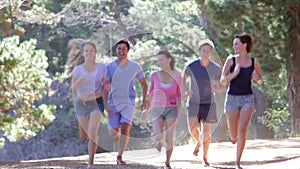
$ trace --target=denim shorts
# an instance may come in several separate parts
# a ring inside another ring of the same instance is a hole
[[[178,116],[178,112],[177,107],[169,107],[167,108],[151,108],[151,116],[152,120],[154,120],[160,118],[165,120],[165,119],[173,117],[177,117]]]
[[[253,95],[232,95],[228,94],[226,95],[225,106],[225,112],[234,111],[238,111],[243,107],[249,107],[254,108],[254,99]]]
[[[104,106],[103,99],[104,98],[100,97],[95,100],[84,101],[79,99],[76,99],[75,104],[75,109],[77,116],[83,117],[88,116],[91,114],[96,113],[104,113]]]

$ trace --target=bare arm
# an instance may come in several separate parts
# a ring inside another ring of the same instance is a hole
[[[187,79],[189,76],[185,74],[183,74],[182,90],[182,96],[185,96],[192,97],[192,92],[190,91],[189,90],[186,84]]]
[[[80,77],[76,78],[78,77],[72,77],[70,91],[72,93],[76,93],[77,91],[77,89],[80,84],[84,79],[85,78]]]
[[[106,81],[104,83],[103,94],[103,98],[104,106],[107,112],[109,113],[111,110],[109,106],[108,105],[108,93],[109,93],[111,89],[111,85],[110,82]]]
[[[216,93],[221,93],[225,91],[226,87],[222,85],[221,84],[219,80],[216,80],[214,85],[213,86],[213,91]]]
[[[150,112],[151,107],[153,98],[153,95],[150,93],[148,97],[148,101],[147,102],[146,107],[142,112],[143,117],[146,118],[147,117],[149,112]]]
[[[232,80],[239,74],[240,68],[238,64],[236,64],[234,71],[235,72],[230,73],[230,69],[233,63],[232,59],[230,58],[232,57],[228,57],[225,63],[225,65],[222,71],[221,77],[220,81],[221,85],[225,86],[229,84],[231,80]]]
[[[261,72],[259,61],[256,59],[255,58],[254,67],[254,71],[253,80],[257,81],[258,84],[263,84],[263,78]]]
[[[146,78],[144,77],[145,78],[141,78],[139,81],[142,87],[143,99],[142,98],[141,110],[143,110],[147,108],[147,99],[146,99],[147,97],[148,87],[146,82]]]
[[[182,101],[184,94],[183,96],[184,91],[183,93],[184,87],[184,83],[186,82],[186,78],[184,81],[184,78],[179,72],[178,75],[180,77],[177,81],[178,85],[178,89],[177,91],[179,95],[177,97],[176,101],[178,113],[182,114],[180,113],[182,113],[182,108],[181,110],[182,106]],[[179,96],[181,97],[178,97]]]

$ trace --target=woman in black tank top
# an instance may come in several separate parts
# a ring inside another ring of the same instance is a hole
[[[233,45],[233,49],[237,55],[232,57],[228,57],[226,61],[222,72],[221,83],[224,85],[229,85],[228,91],[226,96],[225,107],[225,113],[227,118],[227,122],[230,132],[230,138],[232,143],[234,144],[238,142],[237,146],[236,169],[240,169],[240,161],[245,144],[246,140],[247,129],[254,111],[254,103],[253,96],[251,88],[251,83],[252,79],[256,81],[261,85],[263,81],[259,63],[256,59],[249,56],[252,48],[252,40],[250,35],[246,34],[239,34],[234,36]]]

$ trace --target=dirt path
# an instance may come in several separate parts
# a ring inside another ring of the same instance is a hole
[[[300,169],[300,138],[293,139],[273,140],[248,140],[243,155],[241,164],[244,169]],[[196,168],[215,169],[234,169],[234,165],[236,149],[236,146],[228,142],[223,142],[221,143],[212,143],[209,150],[208,158],[211,163],[211,167],[203,167],[201,164],[201,158],[193,156],[192,153],[194,146],[192,145],[178,146],[174,149],[171,164],[175,169],[192,169]],[[155,149],[148,149],[144,150],[127,151],[124,155],[124,160],[129,164],[125,166],[116,166],[115,163],[116,153],[102,153],[96,155],[95,160],[96,167],[100,169],[112,169],[116,168],[129,169],[154,169],[163,168],[165,157],[165,153],[157,153]],[[86,167],[88,156],[79,156],[75,157],[66,157],[31,161],[11,162],[0,163],[0,169],[23,168],[33,169],[48,168],[53,168],[57,169],[64,168],[77,169]]]

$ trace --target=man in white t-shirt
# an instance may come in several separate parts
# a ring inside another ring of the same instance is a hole
[[[122,159],[122,155],[126,148],[129,140],[130,130],[133,118],[135,107],[135,103],[136,93],[134,87],[134,80],[137,79],[142,86],[143,96],[143,100],[141,105],[141,109],[144,110],[146,107],[147,85],[144,73],[140,65],[136,62],[130,60],[126,57],[130,48],[129,42],[126,40],[120,40],[116,45],[116,52],[118,58],[107,65],[107,71],[105,83],[104,98],[104,102],[105,108],[108,113],[108,124],[110,131],[110,133],[115,143],[118,144],[118,148],[117,165],[122,165],[126,164]]]

